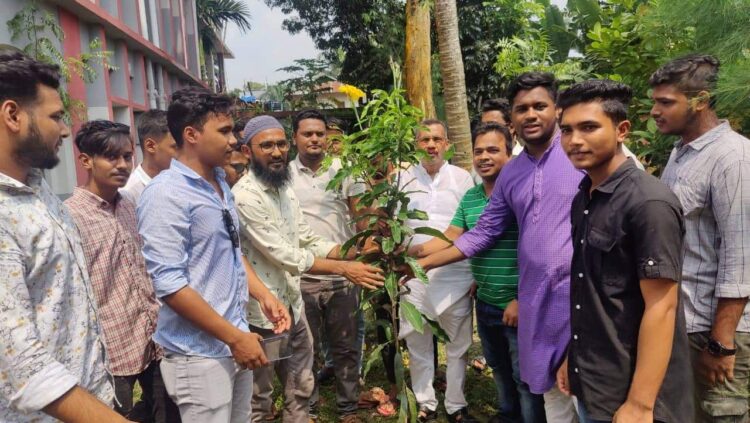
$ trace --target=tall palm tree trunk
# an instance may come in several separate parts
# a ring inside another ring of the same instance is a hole
[[[454,164],[468,170],[472,168],[472,154],[470,124],[467,101],[464,67],[460,45],[456,0],[435,0],[435,18],[437,29],[441,71],[442,75],[446,117],[450,140],[455,146]]]
[[[423,110],[426,118],[434,118],[436,114],[433,102],[432,89],[431,60],[430,19],[429,3],[424,0],[407,0],[406,4],[405,59],[404,69],[407,98],[411,104]]]

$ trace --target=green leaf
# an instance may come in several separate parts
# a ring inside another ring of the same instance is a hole
[[[384,284],[390,298],[394,299],[398,297],[398,289],[399,291],[398,282],[398,275],[394,272],[389,272],[386,277]]]
[[[399,224],[399,222],[391,220],[390,222],[389,220],[389,224],[391,231],[391,235],[396,244],[400,244],[402,241],[402,233],[401,224]]]
[[[425,317],[425,319],[429,325],[433,333],[438,339],[440,341],[445,343],[450,342],[450,339],[446,332],[442,329],[436,321],[429,319]]]
[[[404,317],[414,328],[418,333],[422,334],[424,331],[424,323],[422,314],[418,310],[415,306],[406,300],[402,300],[400,303],[401,311]]]
[[[410,267],[416,278],[423,282],[423,283],[427,284],[429,281],[427,274],[422,267],[414,257],[407,256],[405,259],[406,262]]]
[[[409,219],[418,220],[428,220],[428,216],[426,212],[419,210],[414,209],[416,210],[411,210],[407,212],[407,216]]]
[[[393,239],[389,237],[390,238],[384,238],[382,241],[382,249],[384,254],[389,254],[393,251],[395,247],[395,243]]]
[[[340,251],[340,256],[345,257],[350,249],[358,242],[362,239],[364,239],[372,235],[374,231],[370,229],[367,229],[356,234],[342,245]]]
[[[452,243],[452,241],[445,236],[442,232],[436,229],[428,227],[419,227],[415,229],[415,233],[435,237],[443,240],[447,242]]]
[[[408,401],[408,406],[411,422],[416,422],[418,418],[418,409],[415,395],[411,389],[407,385],[406,390],[406,394]]]
[[[369,372],[373,364],[380,358],[379,355],[382,350],[388,345],[388,342],[379,345],[374,348],[368,355],[367,360],[363,369],[363,379],[366,379],[367,375]]]

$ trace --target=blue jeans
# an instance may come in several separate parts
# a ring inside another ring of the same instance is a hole
[[[517,328],[504,325],[502,321],[504,310],[478,300],[476,306],[477,326],[485,358],[492,371],[498,393],[498,406],[499,414],[515,420],[520,416],[524,423],[541,423],[546,422],[543,395],[530,393],[527,383],[521,382],[518,355]]]

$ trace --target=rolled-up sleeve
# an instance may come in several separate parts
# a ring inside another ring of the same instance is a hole
[[[491,195],[490,201],[480,217],[476,226],[464,234],[454,241],[454,245],[467,257],[472,257],[492,246],[495,242],[502,234],[513,218],[513,214],[505,198],[503,190],[503,173],[501,173]]]
[[[315,257],[314,252],[310,249],[291,244],[283,234],[283,230],[272,216],[262,199],[262,194],[243,189],[235,189],[235,205],[239,216],[240,228],[240,233],[243,238],[251,243],[253,248],[260,252],[269,262],[295,276],[301,275],[312,267]]]
[[[722,174],[712,180],[712,206],[721,242],[718,252],[718,266],[715,296],[719,298],[750,298],[750,161],[736,161],[728,166]]]
[[[25,413],[41,410],[79,383],[79,379],[52,356],[45,348],[35,323],[35,314],[24,277],[25,269],[20,249],[14,243],[9,235],[0,232],[0,305],[3,319],[0,323],[0,345],[4,351],[0,355],[0,387],[3,397],[9,400],[11,407]]]
[[[190,215],[189,204],[173,189],[167,184],[153,184],[148,186],[142,195],[137,209],[138,221],[138,229],[143,241],[143,252],[148,272],[151,277],[156,295],[160,298],[171,294],[188,285],[188,249],[190,233]]]
[[[641,205],[634,212],[631,221],[631,231],[634,235],[633,250],[636,254],[637,275],[639,279],[667,279],[677,282],[681,280],[682,256],[682,249],[685,230],[681,211],[678,207],[661,200],[652,200]]]
[[[329,253],[337,244],[319,235],[313,231],[307,222],[301,208],[298,207],[297,219],[299,231],[300,245],[302,247],[310,250],[315,257],[326,258]]]

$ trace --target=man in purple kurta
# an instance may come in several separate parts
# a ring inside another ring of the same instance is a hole
[[[555,386],[555,372],[563,360],[569,338],[570,282],[570,267],[572,255],[570,207],[584,174],[573,166],[560,146],[560,136],[555,113],[556,84],[553,75],[533,72],[521,75],[511,83],[509,97],[512,104],[511,119],[517,133],[525,142],[524,152],[505,166],[498,179],[488,204],[475,227],[456,240],[453,247],[420,259],[420,264],[429,269],[472,256],[493,245],[510,223],[517,219],[519,230],[518,256],[520,272],[518,295],[519,313],[518,342],[521,379],[528,384],[532,393],[544,395],[547,422],[571,423],[576,419],[572,400],[561,393]]]

